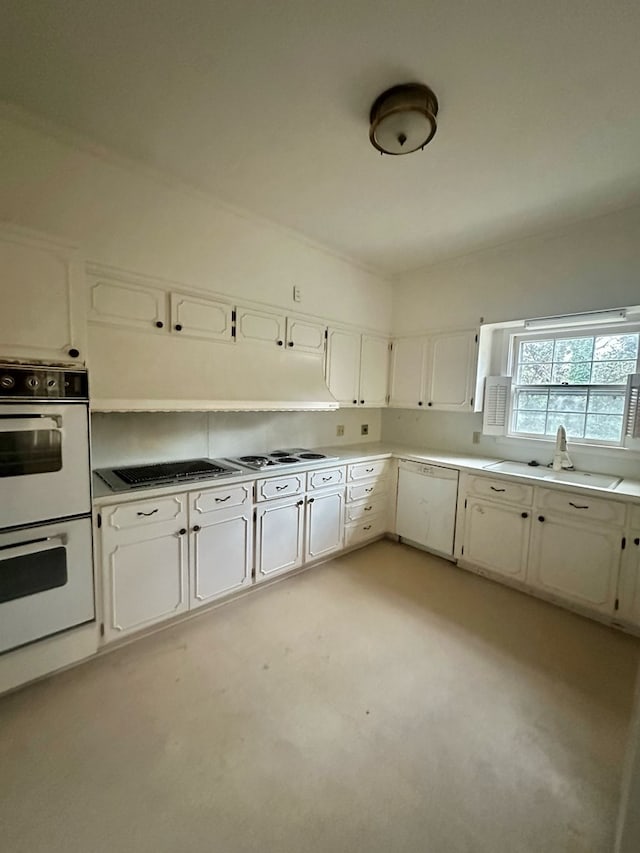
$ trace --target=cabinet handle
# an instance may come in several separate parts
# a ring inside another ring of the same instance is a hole
[[[296,506],[300,507],[301,506],[305,503],[303,502],[305,501],[301,500],[296,503]]]
[[[370,523],[369,525],[365,525],[363,528],[363,530],[370,530],[372,525]]]
[[[636,537],[635,539],[634,537],[634,543],[636,546],[640,546],[640,537]]]
[[[372,508],[372,506],[370,505],[365,507],[364,507],[363,511],[366,512],[371,510]]]
[[[507,490],[504,488],[497,488],[493,486],[489,486],[491,487],[489,488],[495,492],[504,492]]]
[[[328,476],[326,477],[322,477],[322,481],[324,482],[328,482],[332,480],[332,476]]]
[[[71,358],[75,358],[79,357],[80,353],[78,349],[76,348],[71,348],[68,350],[68,354]]]
[[[574,508],[579,509],[589,509],[589,505],[578,505],[570,501],[568,504]]]
[[[365,400],[363,399],[361,399],[360,402],[361,405],[364,405],[365,404]]]
[[[367,493],[371,493],[373,491],[373,487],[368,487],[370,488],[365,488],[365,492]]]
[[[537,517],[539,522],[543,522],[545,521],[545,517],[541,515]]]
[[[280,486],[276,485],[274,490],[279,491],[286,490],[289,486],[288,484],[285,484]]]
[[[181,324],[175,324],[175,327],[174,327],[176,331],[181,331],[183,327],[182,326]]]
[[[372,467],[368,468],[366,468],[365,471],[367,473],[372,473],[374,470],[374,468]]]
[[[523,519],[527,519],[529,516],[527,512],[523,512],[522,511],[521,516]]]
[[[155,326],[160,329],[164,327],[164,323],[161,321],[156,321]]]
[[[158,512],[158,508],[156,508],[149,512],[137,511],[137,515],[140,516],[148,517]]]
[[[219,498],[217,497],[215,498],[215,502],[225,502],[230,499],[231,495],[227,495],[227,496],[223,498]]]
[[[309,504],[310,503],[313,503],[315,500],[316,499],[312,497],[308,499]]]
[[[192,529],[194,533],[195,532],[199,532],[201,529],[202,528],[198,525],[194,525]]]
[[[283,346],[283,340],[278,340],[277,343],[278,346]]]
[[[181,528],[178,532],[181,536],[186,534],[187,530],[185,528]]]
[[[289,341],[288,344],[289,347],[294,347],[294,343],[293,341]]]
[[[418,404],[418,406],[423,406],[423,401],[419,401]]]
[[[431,401],[430,400],[427,404],[430,408],[433,405]]]

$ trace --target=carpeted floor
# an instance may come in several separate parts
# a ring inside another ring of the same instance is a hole
[[[640,646],[636,640],[460,570],[434,557],[383,541],[278,584],[0,700],[0,848],[10,853],[321,853],[611,853],[620,774]]]

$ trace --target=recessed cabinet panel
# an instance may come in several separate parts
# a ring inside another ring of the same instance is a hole
[[[251,581],[251,567],[253,518],[250,510],[246,512],[230,510],[218,513],[209,518],[207,523],[196,530],[192,527],[191,539],[192,561],[191,607],[196,607],[249,585]]]
[[[464,560],[507,576],[524,580],[526,572],[531,519],[530,512],[507,506],[503,506],[480,500],[468,499],[465,517],[463,555]]]
[[[448,411],[471,410],[472,385],[475,356],[475,332],[462,332],[434,336],[430,339],[428,360],[427,405],[435,409]]]
[[[345,470],[344,466],[339,468],[327,469],[311,472],[307,476],[307,488],[313,490],[341,484],[345,481]]]
[[[296,351],[303,351],[323,355],[325,350],[325,339],[326,325],[305,320],[293,317],[287,317],[287,347]]]
[[[256,527],[256,581],[264,580],[272,576],[292,570],[301,566],[303,561],[304,507],[304,500],[298,497],[285,501],[275,501],[265,504],[258,509]]]
[[[198,337],[213,340],[232,340],[232,305],[210,299],[177,293],[171,293],[171,329],[182,336]]]
[[[305,474],[296,474],[286,477],[279,477],[267,478],[257,481],[256,486],[256,500],[260,501],[287,497],[304,492],[305,484]]]
[[[387,521],[384,516],[377,516],[352,524],[346,525],[345,532],[345,547],[351,547],[381,536],[386,532]]]
[[[347,500],[350,502],[360,501],[372,497],[387,493],[389,487],[387,479],[378,479],[369,481],[353,483],[347,486]]]
[[[427,352],[426,340],[420,337],[396,339],[393,343],[391,357],[390,399],[389,403],[390,407],[407,408],[415,408],[424,402],[425,361]]]
[[[282,315],[245,308],[238,306],[236,310],[236,341],[241,342],[248,342],[285,346],[285,319]]]
[[[363,334],[361,341],[361,353],[359,399],[360,405],[379,408],[386,405],[386,398],[388,386],[389,360],[389,342],[386,338]]]
[[[305,560],[311,560],[318,559],[340,549],[343,543],[344,519],[344,488],[338,491],[328,493],[320,491],[307,500],[307,530]]]
[[[160,331],[167,329],[167,294],[164,290],[116,278],[89,276],[89,321],[105,324]]]
[[[477,477],[469,476],[467,480],[467,489],[469,494],[481,497],[488,498],[493,501],[505,502],[511,504],[520,504],[526,507],[531,506],[533,501],[533,487],[517,482],[495,479],[483,476]]]
[[[191,521],[204,517],[208,513],[217,512],[240,506],[247,506],[252,503],[253,483],[248,483],[222,488],[209,489],[192,495],[190,510],[192,516]]]
[[[627,539],[625,551],[622,564],[618,594],[619,598],[619,616],[626,621],[640,627],[640,524],[639,527],[631,530],[630,535]]]
[[[328,337],[326,380],[330,391],[341,405],[350,406],[359,405],[360,346],[361,346],[360,334],[344,330],[330,329]]]

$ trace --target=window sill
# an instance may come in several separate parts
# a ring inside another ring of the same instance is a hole
[[[634,442],[639,446],[603,445],[599,445],[584,443],[574,440],[568,439],[567,443],[569,454],[573,452],[612,457],[619,459],[623,456],[627,459],[640,459],[640,442]],[[525,443],[534,446],[546,454],[552,455],[555,444],[555,437],[534,438],[514,435],[493,437],[497,446],[511,447],[518,446],[522,447]]]

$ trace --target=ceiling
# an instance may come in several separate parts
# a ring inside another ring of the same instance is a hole
[[[640,49],[640,5],[634,0],[510,0],[402,0],[374,3],[368,0],[157,0],[145,3],[128,0],[4,0],[2,13],[3,47],[0,65],[2,97],[125,154],[171,173],[225,201],[289,227],[369,267],[392,274],[640,201]],[[424,151],[398,158],[380,156],[368,142],[368,112],[372,101],[384,88],[406,81],[425,82],[435,90],[441,104],[437,137]]]

